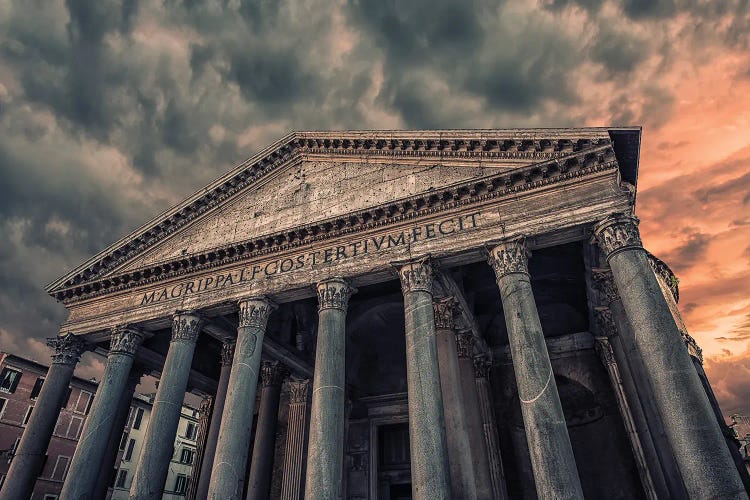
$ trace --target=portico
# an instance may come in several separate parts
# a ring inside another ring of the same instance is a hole
[[[47,290],[71,311],[58,337],[76,348],[55,383],[46,384],[19,448],[36,453],[49,438],[55,408],[81,349],[107,354],[107,368],[88,421],[119,438],[113,417],[135,361],[160,378],[153,414],[131,489],[132,498],[160,498],[181,401],[186,391],[215,398],[196,490],[209,498],[397,498],[500,498],[535,493],[541,498],[600,498],[601,476],[611,469],[609,487],[627,497],[678,495],[681,487],[692,497],[748,498],[708,398],[682,339],[675,310],[662,295],[657,276],[640,241],[634,211],[640,129],[633,128],[380,132],[307,132],[290,134],[54,283]],[[604,301],[592,271],[607,266],[622,306],[617,325],[629,354],[600,359],[603,332],[595,318]],[[64,487],[74,498],[94,498],[97,467],[111,447],[82,439]],[[623,359],[642,368],[658,412],[645,411]],[[9,484],[22,493],[30,479],[13,467],[0,496],[13,499]],[[655,428],[667,429],[663,443],[651,436]],[[626,340],[624,327],[640,332]],[[701,434],[686,440],[686,428]]]

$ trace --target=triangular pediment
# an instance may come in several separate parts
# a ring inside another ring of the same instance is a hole
[[[378,216],[366,211],[377,207],[387,213],[403,209],[416,194],[433,193],[439,197],[442,189],[503,172],[510,172],[546,162],[554,161],[611,144],[611,129],[591,128],[587,129],[525,129],[466,131],[301,132],[290,134],[241,164],[211,184],[97,255],[72,272],[48,286],[48,292],[60,298],[68,291],[89,283],[164,264],[167,269],[172,262],[206,256],[230,247],[242,249],[244,241],[255,247],[263,244],[263,238],[295,238],[291,231],[304,226],[303,234],[314,233],[316,225],[347,223],[344,216],[351,214],[352,220]],[[639,129],[623,129],[639,133]]]

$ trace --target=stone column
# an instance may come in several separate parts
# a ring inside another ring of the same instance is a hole
[[[608,339],[612,348],[629,405],[635,424],[641,446],[645,454],[651,477],[659,497],[683,498],[687,496],[684,484],[665,431],[661,416],[654,402],[653,392],[634,340],[634,333],[625,313],[610,268],[599,268],[592,270],[592,277],[603,303],[607,305],[612,322],[615,326],[617,335],[610,334]],[[596,315],[595,320],[599,323],[603,317]]]
[[[436,332],[436,343],[439,365],[441,390],[444,406],[446,437],[452,489],[454,498],[475,499],[477,495],[473,462],[466,422],[464,397],[461,382],[459,363],[456,347],[455,322],[454,318],[456,306],[455,298],[447,297],[433,301]]]
[[[345,416],[345,337],[346,315],[349,297],[356,291],[342,278],[333,278],[317,284],[319,311],[319,322],[311,410],[305,488],[305,498],[316,499],[336,499],[342,497],[342,483],[344,448]]]
[[[477,494],[479,498],[490,498],[492,494],[492,481],[490,476],[489,461],[484,436],[479,399],[476,386],[473,357],[474,338],[471,332],[466,331],[456,334],[458,360],[460,372],[462,390],[464,398],[467,431],[472,458],[475,477]]]
[[[200,472],[198,484],[196,486],[196,494],[195,498],[200,499],[207,498],[211,475],[215,456],[219,433],[226,397],[235,349],[235,341],[225,341],[222,346],[221,357],[221,370],[216,395],[214,399],[212,412],[204,449],[202,462],[200,466]]]
[[[139,458],[133,477],[130,493],[130,498],[141,500],[154,500],[161,499],[171,458],[173,453],[173,447],[191,368],[194,351],[203,323],[202,319],[192,311],[179,311],[173,316],[172,335],[170,345],[162,371]]]
[[[198,426],[198,430],[196,438],[196,454],[192,469],[190,478],[185,496],[187,500],[196,500],[197,496],[197,491],[200,481],[201,471],[204,461],[206,447],[206,443],[209,431],[209,427],[211,422],[211,415],[214,405],[214,396],[205,396],[202,400],[199,409]]]
[[[508,495],[500,451],[500,443],[494,413],[489,380],[492,363],[491,359],[486,356],[476,356],[474,360],[474,369],[475,383],[478,396],[482,425],[487,452],[492,486],[492,499],[507,499]]]
[[[13,458],[0,494],[0,500],[11,500],[26,499],[31,496],[37,477],[44,462],[45,454],[68,389],[75,367],[87,345],[82,339],[72,334],[47,339],[47,345],[53,349],[52,362],[37,400]]]
[[[268,498],[269,494],[275,447],[276,429],[282,383],[287,373],[286,369],[277,361],[263,361],[261,368],[261,377],[262,385],[259,410],[248,484],[246,500],[251,500]]]
[[[666,431],[690,498],[748,498],[715,419],[708,399],[683,343],[681,334],[648,261],[646,253],[641,244],[636,218],[625,215],[613,215],[596,225],[594,233],[608,260],[623,306],[635,333],[634,339],[651,383],[657,405],[665,423]]]
[[[245,475],[247,468],[247,458],[251,436],[253,413],[263,344],[268,318],[275,306],[266,296],[240,300],[239,305],[239,322],[237,340],[217,444],[207,498],[214,500],[230,500],[242,498]]]
[[[407,379],[412,485],[414,499],[446,499],[452,496],[441,385],[435,331],[432,290],[433,272],[430,262],[426,259],[404,262],[398,270],[404,296]]]
[[[110,436],[113,429],[121,396],[125,390],[136,352],[144,336],[140,329],[127,325],[122,325],[112,329],[108,358],[104,374],[97,390],[90,411],[79,440],[64,484],[60,496],[65,498],[86,500],[92,498],[98,477],[102,473],[101,466],[104,461],[108,443],[102,436]]]
[[[614,334],[615,328],[610,311],[600,309],[596,311],[599,333],[604,335],[595,338],[595,349],[607,371],[613,390],[636,464],[643,489],[647,498],[654,500],[660,498],[650,472],[647,457],[641,442],[634,417],[627,399],[621,375],[608,336]]]
[[[304,483],[308,432],[309,400],[311,381],[308,379],[297,381],[289,381],[289,403],[288,426],[284,459],[281,495],[281,500],[301,500],[301,494],[304,490]]]
[[[100,473],[97,479],[93,494],[93,498],[98,499],[102,499],[106,497],[107,492],[114,480],[116,471],[115,466],[121,440],[127,421],[133,396],[136,388],[145,372],[144,367],[136,365],[132,367],[125,388],[120,396],[113,425],[109,437],[106,451],[100,469]]]
[[[527,251],[523,238],[504,242],[490,250],[489,261],[495,272],[501,297],[525,429],[538,496],[543,499],[550,498],[582,499],[583,495],[565,420],[534,298],[528,268]]]

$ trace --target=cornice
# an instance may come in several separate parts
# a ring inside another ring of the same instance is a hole
[[[649,263],[656,274],[662,278],[671,292],[676,303],[679,303],[679,280],[667,264],[647,251]]]
[[[97,275],[91,274],[85,279],[67,281],[65,286],[48,286],[48,292],[57,299],[66,303],[124,290],[184,275],[295,248],[304,245],[356,232],[369,230],[454,208],[507,196],[607,170],[617,168],[617,162],[610,142],[606,139],[599,139],[596,146],[561,157],[479,178],[450,185],[437,191],[430,191],[341,216],[209,250],[201,253],[161,262],[114,276],[100,276],[106,272],[104,264],[95,264],[91,267],[98,269]],[[106,269],[115,268],[188,223],[186,215],[180,224],[171,225],[158,235],[152,229],[148,243],[138,236],[132,242],[138,249],[121,255],[117,260],[110,260]],[[219,203],[246,186],[235,185],[231,190],[225,190],[221,196],[205,197]],[[276,167],[266,166],[253,175],[245,174],[254,183]],[[291,145],[283,160],[279,159],[275,165],[289,161],[293,149]],[[585,147],[580,140],[577,147]],[[304,146],[297,144],[297,152]],[[296,142],[311,140],[303,138]],[[114,250],[113,255],[122,251]]]

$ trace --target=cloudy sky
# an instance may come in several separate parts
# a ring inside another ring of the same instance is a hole
[[[748,0],[628,0],[620,3],[585,0],[462,2],[370,0],[215,1],[141,0],[110,1],[0,0],[0,348],[48,362],[48,354],[39,339],[55,335],[65,310],[44,293],[43,286],[288,131],[309,129],[534,127],[640,125],[644,126],[637,209],[646,246],[670,265],[681,279],[681,306],[688,328],[704,349],[707,369],[726,414],[750,411],[750,11]],[[78,373],[95,375],[102,365],[88,354]]]

